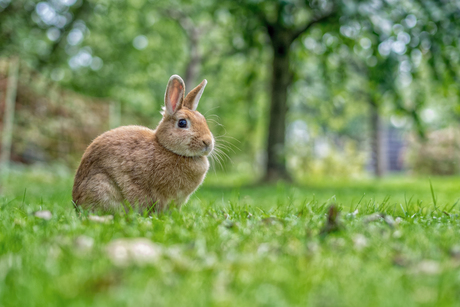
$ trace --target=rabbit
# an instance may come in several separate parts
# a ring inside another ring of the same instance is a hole
[[[162,113],[163,117],[155,130],[140,126],[122,126],[103,133],[90,144],[83,155],[75,177],[72,195],[74,206],[89,210],[113,213],[128,209],[127,204],[139,210],[163,211],[174,205],[180,209],[181,205],[187,202],[189,197],[202,183],[209,168],[208,156],[213,151],[215,140],[208,127],[205,117],[196,110],[207,82],[205,79],[185,97],[185,84],[179,75],[173,75],[169,80],[165,94],[165,105]]]

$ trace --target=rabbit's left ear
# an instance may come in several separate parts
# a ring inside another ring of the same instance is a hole
[[[207,81],[205,78],[200,84],[187,94],[183,105],[188,108],[194,111],[197,109],[198,104],[203,92],[205,87],[206,87]]]

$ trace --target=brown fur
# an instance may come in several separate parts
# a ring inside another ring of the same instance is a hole
[[[205,80],[184,98],[185,85],[179,76],[173,75],[169,81],[165,96],[165,111],[162,119],[155,130],[139,126],[130,126],[120,127],[106,132],[95,139],[89,146],[83,156],[75,178],[73,190],[73,200],[76,205],[86,209],[110,212],[120,211],[123,207],[123,203],[127,202],[132,206],[143,210],[148,209],[155,205],[155,211],[167,209],[172,202],[179,207],[188,200],[189,196],[194,192],[203,181],[209,166],[207,155],[213,150],[214,140],[204,117],[198,112],[194,110],[206,84]],[[177,124],[179,119],[186,119],[189,125],[187,129],[178,128]]]

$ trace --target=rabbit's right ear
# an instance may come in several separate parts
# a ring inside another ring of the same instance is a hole
[[[180,76],[176,75],[172,75],[169,80],[166,90],[165,95],[165,106],[167,114],[172,115],[181,108],[184,100],[185,90],[185,86],[184,82]]]

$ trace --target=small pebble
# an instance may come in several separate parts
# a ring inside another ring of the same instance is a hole
[[[368,241],[365,236],[361,234],[356,234],[358,235],[354,236],[353,241],[355,249],[360,250],[361,250],[367,246],[368,246]]]
[[[394,226],[396,223],[392,216],[388,215],[385,215],[384,217],[384,221],[390,226]]]
[[[418,273],[430,275],[435,275],[440,273],[441,269],[440,265],[437,261],[431,260],[424,260],[420,262],[419,262],[414,269],[414,273]]]
[[[80,236],[78,236],[75,240],[75,246],[78,251],[82,252],[86,252],[92,249],[92,248],[94,244],[94,239],[90,237],[82,235]]]
[[[368,223],[376,221],[382,219],[382,214],[380,213],[373,213],[375,214],[368,215],[363,218],[363,222],[366,223]]]
[[[50,220],[52,217],[52,213],[48,210],[44,210],[42,211],[38,211],[34,213],[35,216],[42,219],[46,220]]]
[[[133,238],[131,239],[117,239],[109,243],[106,249],[107,254],[114,264],[121,266],[124,266],[133,263],[137,264],[141,264],[152,263],[158,260],[162,253],[161,247],[147,239],[143,238]]]
[[[107,223],[113,220],[113,215],[100,216],[94,215],[90,215],[89,214],[88,219],[95,222],[103,223]]]

